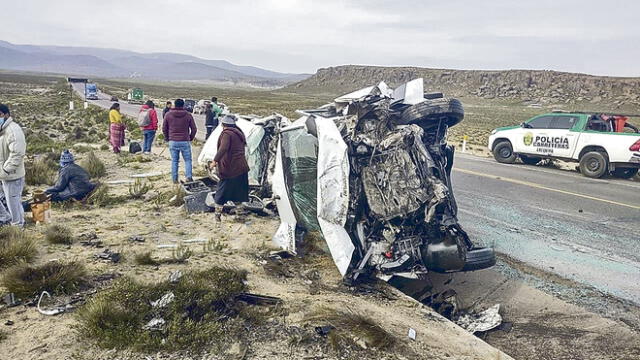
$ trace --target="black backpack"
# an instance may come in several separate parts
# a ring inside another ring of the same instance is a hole
[[[131,141],[129,144],[129,152],[133,154],[143,151],[139,142]]]

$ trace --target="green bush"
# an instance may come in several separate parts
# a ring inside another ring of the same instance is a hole
[[[60,244],[69,245],[73,243],[74,239],[73,233],[69,228],[62,225],[54,224],[56,225],[51,225],[46,228],[45,233],[45,239],[48,243],[53,244]]]
[[[38,185],[52,185],[55,183],[59,166],[54,162],[41,157],[29,162],[25,162],[25,181],[27,185],[37,186]]]
[[[10,292],[21,298],[28,298],[40,294],[43,290],[53,294],[68,294],[77,291],[81,285],[85,282],[86,271],[83,265],[77,262],[67,262],[51,261],[39,266],[33,266],[22,263],[7,269],[2,279],[2,285]]]
[[[80,162],[80,166],[86,170],[93,179],[103,177],[106,173],[106,168],[103,162],[97,157],[93,151],[92,151],[87,154],[87,156]]]
[[[0,229],[0,269],[4,268],[23,262],[32,262],[35,258],[37,254],[37,249],[36,244],[32,236],[28,233],[13,226],[6,226],[1,228]]]

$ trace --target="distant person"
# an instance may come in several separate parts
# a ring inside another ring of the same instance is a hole
[[[208,104],[206,105],[205,116],[206,120],[205,121],[206,131],[207,129],[206,135],[206,139],[208,139],[211,134],[215,129],[218,125],[218,118],[213,110],[213,104]]]
[[[192,161],[191,142],[195,139],[197,132],[197,128],[194,120],[192,116],[188,111],[184,109],[184,99],[176,99],[174,103],[174,107],[165,117],[163,123],[163,135],[168,142],[172,160],[172,179],[174,183],[178,183],[178,175],[180,155],[183,157],[185,164],[185,174],[187,182],[193,181],[192,176]]]
[[[144,111],[148,112],[149,124],[145,126],[141,127],[144,139],[143,144],[143,154],[151,154],[151,150],[155,137],[158,127],[158,118],[153,101],[149,100],[141,107],[140,113]]]
[[[219,119],[223,112],[223,108],[218,105],[218,98],[216,97],[212,97],[211,100],[212,110],[214,114],[214,116],[216,120]]]
[[[221,216],[222,206],[229,201],[234,202],[244,202],[248,201],[249,188],[248,177],[249,167],[246,160],[245,154],[246,138],[244,134],[236,124],[237,118],[233,115],[225,115],[221,121],[223,128],[222,132],[218,140],[217,152],[211,167],[217,167],[218,175],[220,179],[215,195],[216,209],[216,218],[219,220]]]
[[[172,107],[172,103],[171,101],[167,101],[164,109],[163,110],[163,119],[166,115],[168,111],[169,112],[170,111]]]
[[[24,159],[26,151],[26,142],[24,134],[20,126],[12,120],[8,106],[4,104],[0,104],[0,180],[2,185],[0,190],[6,202],[6,206],[0,202],[0,224],[9,224],[20,227],[24,226],[24,210],[21,202],[21,198],[25,183],[25,174]]]
[[[120,112],[120,104],[116,102],[111,106],[109,111],[110,131],[110,142],[112,146],[114,153],[120,153],[120,149],[124,144],[126,125],[124,124],[122,116]]]
[[[90,176],[87,171],[75,163],[73,154],[68,150],[64,150],[60,157],[60,167],[57,180],[54,186],[45,190],[45,193],[50,194],[52,202],[62,202],[70,199],[81,200],[94,190],[97,185],[90,181]]]

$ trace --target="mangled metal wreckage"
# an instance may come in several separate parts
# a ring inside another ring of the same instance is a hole
[[[345,95],[318,109],[301,111],[302,118],[281,129],[276,153],[272,187],[281,221],[273,240],[284,249],[296,254],[306,231],[319,231],[325,240],[336,265],[346,281],[353,282],[368,274],[387,280],[395,276],[420,279],[429,271],[442,272],[469,271],[491,267],[496,263],[493,249],[475,246],[457,221],[457,209],[450,178],[455,148],[446,144],[447,129],[462,121],[465,114],[459,100],[444,97],[440,94],[423,94],[423,79],[416,79],[393,90],[383,83]]]

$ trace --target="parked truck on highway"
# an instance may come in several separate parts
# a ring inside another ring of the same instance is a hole
[[[87,83],[85,89],[85,98],[89,100],[98,100],[98,92],[97,85],[94,83]]]
[[[558,159],[578,162],[580,172],[586,177],[599,178],[609,174],[622,178],[630,178],[636,175],[640,167],[640,130],[628,122],[629,118],[639,116],[635,115],[611,114],[591,112],[552,112],[534,117],[517,126],[503,127],[493,130],[489,138],[488,146],[497,161],[503,163],[514,163],[518,157],[525,164],[535,165],[543,159]]]
[[[127,97],[127,102],[133,104],[140,104],[144,103],[144,93],[142,89],[138,88],[133,88],[128,92]]]

